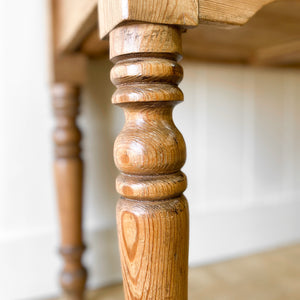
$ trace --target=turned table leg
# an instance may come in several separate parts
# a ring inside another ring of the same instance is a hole
[[[186,300],[187,294],[189,228],[188,205],[183,193],[187,183],[185,175],[180,171],[185,162],[186,152],[184,139],[173,122],[172,113],[174,106],[183,100],[183,95],[178,85],[183,75],[182,67],[176,62],[181,58],[181,30],[175,27],[166,25],[140,24],[121,25],[110,32],[110,56],[115,65],[111,72],[111,78],[117,89],[111,101],[124,109],[126,121],[123,129],[115,141],[114,157],[116,165],[121,172],[116,181],[117,190],[121,196],[117,206],[117,221],[120,253],[124,285],[125,299]]]
[[[53,105],[57,123],[54,133],[55,151],[55,160],[54,165],[61,229],[61,245],[60,252],[64,260],[64,266],[60,280],[68,299],[73,300],[82,300],[83,296],[87,273],[81,262],[81,258],[84,248],[82,237],[82,194],[83,164],[80,155],[80,145],[81,135],[76,123],[76,118],[78,114],[79,102],[79,89],[74,85],[62,83],[63,84],[54,84],[52,89]]]

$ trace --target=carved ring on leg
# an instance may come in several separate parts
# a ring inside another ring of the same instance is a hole
[[[116,181],[117,190],[121,196],[117,206],[117,216],[118,232],[125,296],[126,300],[166,299],[175,300],[187,300],[187,294],[189,225],[188,204],[183,194],[187,184],[186,177],[180,170],[185,162],[186,152],[184,139],[173,122],[172,113],[174,106],[183,100],[183,93],[178,87],[183,75],[182,67],[178,63],[181,51],[181,32],[178,28],[166,25],[140,24],[131,24],[116,28],[110,34],[110,51],[111,59],[115,64],[111,72],[111,78],[117,89],[111,101],[124,109],[126,122],[115,142],[114,151],[115,164],[121,172]]]

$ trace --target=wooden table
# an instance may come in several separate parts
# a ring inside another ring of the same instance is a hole
[[[52,82],[53,105],[57,121],[54,133],[55,153],[55,172],[61,227],[61,252],[65,262],[61,278],[61,284],[69,299],[83,299],[87,272],[80,260],[84,249],[82,233],[82,204],[83,164],[80,154],[81,133],[76,123],[78,113],[80,89],[84,87],[86,62],[89,57],[107,55],[108,49],[114,66],[111,71],[111,79],[117,88],[112,98],[113,103],[123,108],[126,116],[125,126],[117,138],[114,147],[115,164],[120,171],[115,187],[121,196],[117,206],[117,222],[124,287],[125,299],[170,299],[187,300],[189,221],[188,205],[183,193],[187,185],[186,177],[180,170],[185,161],[186,153],[184,139],[174,124],[172,118],[172,109],[183,100],[183,93],[178,87],[183,75],[183,70],[179,63],[183,53],[186,57],[213,61],[278,66],[300,67],[300,0],[290,0],[113,0],[51,0],[52,40]]]

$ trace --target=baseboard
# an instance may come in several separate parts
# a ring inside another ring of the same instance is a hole
[[[300,202],[289,202],[264,205],[260,205],[223,212],[221,211],[202,214],[200,213],[195,214],[191,213],[190,254],[190,264],[193,266],[224,260],[282,246],[291,243],[300,242]]]
[[[299,215],[300,203],[291,202],[283,204],[254,206],[241,209],[201,213],[191,212],[190,257],[190,265],[194,266],[236,257],[300,241],[300,220]],[[8,300],[39,299],[45,299],[59,294],[58,273],[61,267],[62,263],[57,252],[58,242],[58,236],[55,230],[40,230],[34,233],[17,235],[12,238],[0,240],[0,279],[2,283],[0,291],[0,299]],[[89,275],[88,288],[94,288],[117,282],[121,280],[117,240],[115,226],[103,229],[96,228],[88,230],[86,237],[88,249],[84,257],[85,263],[89,269]]]

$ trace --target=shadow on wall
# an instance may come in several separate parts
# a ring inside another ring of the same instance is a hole
[[[113,145],[115,138],[120,131],[124,122],[124,118],[121,109],[114,107],[111,102],[111,96],[116,88],[111,84],[109,75],[112,65],[107,58],[104,59],[91,61],[88,67],[88,78],[86,86],[83,93],[81,126],[84,133],[83,152],[86,165],[85,174],[85,191],[84,195],[85,199],[84,226],[86,233],[86,243],[88,247],[86,258],[86,264],[89,268],[90,278],[89,285],[94,286],[111,283],[112,282],[121,279],[115,220],[115,211],[116,203],[119,197],[115,190],[115,179],[118,173],[113,161]]]

